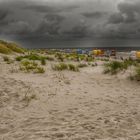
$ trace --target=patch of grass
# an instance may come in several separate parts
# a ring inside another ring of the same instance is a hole
[[[121,69],[122,71],[124,67],[122,62],[114,61],[107,63],[103,66],[105,66],[104,73],[107,74],[105,73],[117,74]]]
[[[74,71],[76,71],[74,72],[79,71],[78,67],[72,64],[58,63],[60,64],[56,64],[53,66],[52,67],[53,70],[60,71],[67,70]]]
[[[12,43],[8,43],[7,46],[7,48],[11,49],[13,52],[20,53],[24,53],[25,51],[25,50],[17,45],[18,44]]]
[[[72,71],[78,72],[79,71],[78,67],[72,64],[68,64],[68,68],[71,72]]]
[[[43,57],[41,60],[41,65],[46,65],[46,61]]]
[[[8,64],[10,64],[14,62],[14,61],[9,58],[8,56],[3,56],[3,60]]]
[[[54,58],[49,56],[46,56],[46,60],[53,61],[54,61]]]
[[[54,64],[56,65],[52,66],[52,69],[58,71],[67,70],[68,69],[68,65],[64,63],[59,63],[61,64]]]
[[[140,66],[137,66],[135,71],[136,71],[135,79],[138,81],[140,81]]]
[[[25,51],[26,50],[22,48],[18,45],[14,43],[10,43],[2,40],[0,40],[0,53],[7,54],[9,54],[13,52],[20,53],[24,53]]]
[[[79,68],[83,68],[88,66],[88,65],[84,63],[81,63],[77,65]]]
[[[4,45],[2,44],[0,44],[0,53],[6,54],[10,54],[12,51]]]
[[[23,57],[24,56],[18,56],[14,59],[17,61],[22,61]]]
[[[20,61],[24,59],[33,60],[40,60],[44,58],[42,57],[37,54],[32,54],[31,52],[31,54],[23,56],[19,56],[15,58],[17,59],[15,60]]]
[[[64,57],[63,54],[59,53],[56,53],[55,57],[60,61],[63,62],[64,61]]]
[[[37,63],[33,61],[34,62],[31,61],[25,60],[21,62],[20,66],[20,70],[27,72],[40,73],[45,73],[45,71],[43,67],[38,66],[38,63]]]
[[[7,56],[3,56],[3,60],[6,62],[10,61],[10,58]]]
[[[45,71],[43,67],[37,67],[34,72],[35,73],[45,73]]]
[[[116,74],[122,70],[126,70],[131,66],[136,66],[139,64],[135,61],[131,60],[125,60],[122,62],[116,61],[112,61],[108,63],[107,63],[104,65],[105,67],[104,73],[107,73]]]

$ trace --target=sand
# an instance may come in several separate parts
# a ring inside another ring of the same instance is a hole
[[[107,75],[103,74],[103,68],[101,63],[99,61],[97,67],[89,67],[83,68],[78,72],[65,71],[59,72],[51,70],[51,62],[47,63],[45,74],[40,74],[24,73],[18,70],[18,65],[16,61],[14,64],[6,64],[0,57],[0,130],[0,140],[140,140],[140,87],[138,82],[128,80],[126,74],[122,73],[115,76]]]

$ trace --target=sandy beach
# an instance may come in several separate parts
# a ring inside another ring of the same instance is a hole
[[[102,63],[104,62],[97,61],[98,65],[97,67],[90,67],[81,68],[80,72],[62,71],[54,71],[50,68],[53,62],[48,61],[46,66],[43,67],[47,70],[44,74],[25,73],[18,70],[18,61],[11,64],[6,64],[3,60],[0,54],[0,140],[140,140],[140,87],[138,82],[128,80],[127,74],[121,73],[113,76],[103,74],[103,68]]]

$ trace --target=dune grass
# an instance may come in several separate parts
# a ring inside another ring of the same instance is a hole
[[[0,40],[0,53],[7,54],[14,53],[12,52],[19,53],[24,53],[25,51],[26,50],[22,48],[18,45],[14,43],[10,43],[2,40]]]
[[[40,73],[45,73],[45,72],[44,68],[39,66],[38,63],[37,63],[33,61],[23,60],[25,61],[21,61],[20,68],[21,71],[27,72]]]
[[[79,70],[77,66],[72,64],[58,63],[60,64],[56,64],[52,66],[52,69],[56,71],[61,71],[66,70],[78,72]]]
[[[68,70],[78,72],[79,70],[80,69],[76,66],[72,64],[68,64]]]
[[[116,74],[121,71],[123,70],[127,70],[130,66],[136,66],[139,64],[135,61],[129,60],[125,60],[121,62],[119,61],[112,61],[108,63],[107,62],[104,66],[104,73],[106,74],[107,73]]]
[[[8,47],[2,44],[0,44],[0,53],[4,54],[8,54],[12,53],[11,49],[7,48]]]
[[[137,66],[135,72],[136,72],[135,79],[139,81],[140,81],[140,66]]]
[[[88,66],[88,65],[84,63],[81,63],[77,65],[79,69],[80,68],[83,68]]]
[[[68,69],[68,65],[64,63],[58,63],[60,64],[56,64],[52,66],[52,69],[56,71],[60,71],[67,70]]]

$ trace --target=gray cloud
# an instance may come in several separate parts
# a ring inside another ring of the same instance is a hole
[[[104,12],[101,12],[98,11],[94,12],[86,12],[81,14],[87,18],[100,18],[106,14],[108,13]]]
[[[118,3],[118,7],[119,13],[116,13],[112,15],[111,16],[109,20],[109,22],[114,23],[112,24],[125,23],[130,23],[137,22],[139,20],[140,16],[140,2],[129,2],[125,1],[127,2],[123,2],[119,4]]]
[[[6,18],[9,13],[9,12],[4,10],[0,10],[0,20],[2,20]]]
[[[82,23],[81,24],[74,26],[71,30],[65,31],[63,32],[63,36],[64,36],[68,38],[80,38],[87,37],[89,33],[89,28],[86,24]]]
[[[50,6],[44,5],[31,5],[23,8],[26,9],[37,12],[44,13],[53,13],[61,11],[57,9]]]
[[[124,16],[120,13],[116,13],[112,15],[109,17],[109,18],[108,22],[114,24],[118,24],[124,22]]]
[[[57,35],[59,34],[60,25],[61,23],[64,19],[64,17],[57,14],[48,14],[44,16],[43,20],[39,25],[35,32],[36,33],[40,35],[44,35],[48,36]]]
[[[125,0],[121,3],[119,2],[123,0],[99,0],[101,1],[95,0],[76,0],[78,1],[72,0],[39,0],[41,1],[35,0],[0,0],[0,35],[4,34],[7,36],[14,35],[17,40],[22,40],[30,42],[38,42],[42,40],[47,43],[47,39],[61,39],[59,40],[71,39],[75,40],[76,39],[90,38],[95,39],[116,39],[121,38],[125,39],[134,38],[140,38],[140,0]]]

